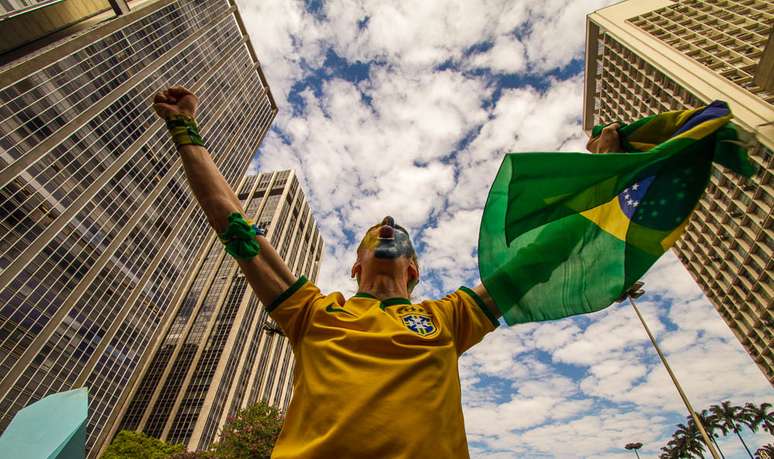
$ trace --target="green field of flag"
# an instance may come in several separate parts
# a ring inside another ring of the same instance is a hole
[[[479,268],[483,284],[497,304],[508,324],[557,319],[600,310],[608,306],[644,274],[681,235],[694,208],[707,186],[713,161],[749,178],[755,171],[739,142],[730,111],[724,102],[717,101],[699,109],[668,112],[645,118],[619,128],[623,152],[604,154],[566,153],[514,153],[506,155],[491,188],[483,214],[479,236]],[[599,135],[602,125],[595,127],[593,135]]]

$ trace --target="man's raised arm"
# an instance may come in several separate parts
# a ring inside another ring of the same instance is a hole
[[[179,152],[189,184],[194,195],[213,229],[219,236],[230,228],[230,216],[235,213],[242,216],[242,208],[239,200],[218,169],[200,138],[194,121],[198,101],[195,95],[183,87],[174,86],[156,94],[153,107],[157,114],[167,122]],[[260,248],[259,254],[250,258],[236,257],[239,265],[257,296],[264,304],[269,305],[295,282],[296,278],[266,238],[260,235],[255,238]]]

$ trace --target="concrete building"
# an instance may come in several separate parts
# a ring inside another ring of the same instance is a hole
[[[772,210],[774,203],[774,183],[772,179],[774,139],[774,47],[772,35],[774,4],[765,0],[628,0],[595,12],[587,17],[584,110],[584,129],[590,129],[595,124],[620,120],[629,121],[661,111],[697,107],[715,99],[726,100],[737,118],[733,121],[749,135],[751,159],[760,170],[750,181],[717,167],[713,169],[709,187],[690,221],[685,234],[674,248],[678,256],[769,381],[774,385],[774,284],[772,280],[774,245]]]
[[[163,124],[150,109],[153,93],[174,82],[192,88],[201,99],[200,125],[206,142],[229,183],[236,188],[249,180],[243,174],[277,111],[233,0],[166,0],[138,2],[77,0],[32,5],[28,12],[8,8],[8,4],[34,4],[26,0],[2,0],[4,15],[0,23],[3,51],[0,57],[0,328],[0,430],[20,408],[51,393],[88,385],[91,394],[87,445],[93,457],[104,442],[130,392],[138,370],[146,366],[159,331],[167,329],[196,274],[189,268],[205,257],[215,236],[189,192],[178,156]]]
[[[235,261],[225,253],[219,241],[211,241],[206,256],[196,261],[193,268],[196,273],[173,320],[160,336],[164,338],[143,370],[141,381],[133,388],[131,401],[122,411],[122,420],[112,430],[127,429],[140,430],[173,443],[185,443],[188,450],[205,449],[215,440],[227,417],[235,414],[242,408],[262,400],[282,409],[286,409],[291,397],[293,359],[291,346],[248,286]],[[290,170],[252,176],[242,185],[239,195],[247,209],[247,215],[268,231],[267,236],[294,273],[316,280],[323,242],[296,178]]]

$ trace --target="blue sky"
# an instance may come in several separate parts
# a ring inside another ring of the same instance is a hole
[[[488,189],[504,153],[512,151],[582,151],[586,138],[581,128],[583,51],[586,14],[608,3],[602,0],[528,2],[516,0],[392,2],[386,1],[298,2],[292,1],[238,2],[280,111],[253,164],[255,170],[290,168],[297,170],[327,245],[318,283],[323,290],[353,294],[356,284],[348,277],[357,242],[365,229],[388,214],[411,231],[419,251],[422,277],[414,298],[440,296],[464,284],[477,284],[476,243],[479,220]],[[466,425],[473,458],[630,458],[624,443],[642,441],[642,457],[655,457],[685,412],[631,308],[616,304],[600,313],[548,323],[501,327],[461,358],[460,369]],[[676,258],[668,253],[646,277],[648,293],[639,303],[697,408],[729,399],[736,403],[773,401],[773,390]],[[730,437],[719,441],[727,458],[747,457],[736,440]],[[747,433],[751,445],[761,445],[767,438]]]

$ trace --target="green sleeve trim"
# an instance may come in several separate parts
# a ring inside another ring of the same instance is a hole
[[[290,297],[303,286],[307,282],[307,278],[302,275],[285,291],[281,294],[266,308],[267,312],[271,312],[274,310],[282,303]]]
[[[496,318],[492,313],[483,300],[481,299],[479,295],[469,288],[462,285],[459,290],[464,292],[474,299],[476,303],[493,325],[496,329],[499,325],[499,322]]]

